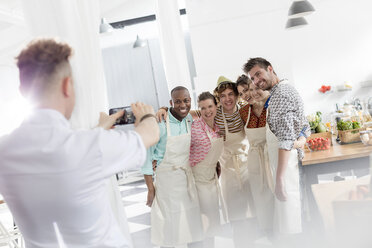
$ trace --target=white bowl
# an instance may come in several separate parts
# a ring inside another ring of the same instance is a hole
[[[366,130],[364,131],[360,131],[360,136],[361,140],[364,145],[372,145],[372,130]]]

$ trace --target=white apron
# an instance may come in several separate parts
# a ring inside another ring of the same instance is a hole
[[[229,131],[224,113],[222,110],[222,115],[224,119],[224,122],[226,137],[224,144],[224,149],[220,158],[221,170],[221,185],[223,198],[225,201],[227,209],[228,220],[231,221],[243,220],[254,216],[254,208],[252,194],[250,188],[248,171],[247,160],[247,141],[243,130],[237,133],[230,133]]]
[[[274,199],[273,188],[273,176],[270,166],[266,143],[266,127],[256,128],[246,128],[249,122],[251,111],[251,106],[249,110],[247,122],[244,128],[246,136],[249,142],[248,161],[249,181],[253,197],[257,218],[260,228],[264,230],[268,230],[273,229]]]
[[[287,200],[283,202],[275,198],[274,225],[274,230],[282,234],[293,234],[302,232],[302,224],[300,191],[299,170],[297,151],[296,149],[292,149],[288,162],[287,168],[286,168],[284,181],[285,185],[285,189],[287,193]],[[269,158],[270,165],[273,171],[274,178],[276,178],[276,172],[278,164],[278,152],[279,146],[277,137],[273,133],[270,129],[268,123],[266,125],[266,136]],[[274,181],[274,188],[275,186],[275,180]]]
[[[153,244],[160,246],[174,246],[181,245],[202,240],[204,235],[202,225],[199,204],[195,185],[191,169],[189,165],[189,157],[190,139],[189,126],[187,126],[188,130],[187,134],[176,136],[171,136],[169,125],[169,116],[166,123],[167,127],[167,136],[166,151],[162,161],[156,170],[155,193],[155,198],[151,210],[151,240]]]
[[[218,178],[216,170],[216,165],[221,154],[223,149],[223,138],[218,138],[212,139],[210,134],[208,130],[207,131],[208,138],[211,142],[211,147],[208,153],[204,159],[193,167],[192,166],[192,170],[195,180],[196,187],[199,199],[200,209],[204,230],[206,236],[215,236],[219,229],[221,225],[220,219],[219,202],[221,203],[223,213],[226,221],[224,203],[222,196]]]

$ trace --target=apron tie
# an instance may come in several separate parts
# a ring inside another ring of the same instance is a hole
[[[190,198],[194,200],[196,198],[193,188],[192,190],[193,183],[194,185],[193,179],[193,175],[191,169],[188,165],[186,166],[178,165],[176,166],[169,166],[159,167],[156,169],[157,173],[164,171],[174,171],[179,170],[179,169],[184,171],[186,176],[187,182],[187,187]]]
[[[242,189],[242,185],[240,171],[240,165],[239,160],[240,162],[239,154],[233,154],[232,156],[233,160],[233,164],[235,171],[236,176],[239,184],[239,188],[240,190]]]
[[[181,169],[182,170],[185,172],[187,179],[187,183],[188,193],[191,199],[195,199],[194,189],[193,191],[192,188],[192,187],[194,183],[192,179],[193,179],[193,176],[191,168],[188,165],[187,167],[183,166],[173,166],[173,170]]]
[[[253,145],[249,148],[253,149],[258,150],[260,163],[259,170],[260,168],[260,175],[262,182],[263,182],[261,191],[264,191],[264,186],[266,186],[272,191],[270,192],[274,192],[274,186],[273,179],[269,163],[268,158],[264,153],[264,146],[260,145],[256,146]]]

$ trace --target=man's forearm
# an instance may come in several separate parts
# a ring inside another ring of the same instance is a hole
[[[290,155],[290,153],[291,151],[283,149],[279,149],[278,154],[278,165],[276,175],[276,180],[282,180],[284,177]]]
[[[146,148],[147,148],[154,145],[159,141],[159,137],[160,133],[158,125],[155,118],[147,118],[140,122],[136,128],[135,129],[135,130],[141,137]]]
[[[144,175],[145,182],[149,191],[153,191],[155,190],[153,182],[152,175]]]

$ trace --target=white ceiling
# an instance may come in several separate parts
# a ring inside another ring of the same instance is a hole
[[[24,19],[22,9],[22,0],[0,0],[0,37],[2,37],[0,41],[0,64],[4,64],[4,61],[9,61],[9,59],[13,57],[14,51],[16,49],[22,45],[24,41],[28,39],[28,31]],[[106,18],[108,22],[115,22],[155,14],[156,0],[99,0],[101,9],[101,17]],[[256,6],[258,8],[249,8],[252,9],[268,9],[267,5],[271,0],[260,1],[254,0],[248,0],[251,4]],[[279,8],[288,8],[292,0],[278,0],[274,2],[277,3]],[[179,8],[185,8],[185,2],[190,1],[191,5],[193,0],[179,0],[178,1]],[[216,0],[216,5],[218,2],[226,4],[227,0]],[[320,1],[322,0],[313,0],[313,2]]]
[[[2,37],[0,43],[0,65],[12,58],[15,50],[28,38],[28,33],[25,21],[24,20],[22,8],[22,0],[0,0],[0,37]],[[106,18],[108,22],[116,22],[154,14],[156,1],[152,0],[99,0],[101,9],[101,17]],[[178,0],[179,6],[181,8],[185,8],[184,0]]]

